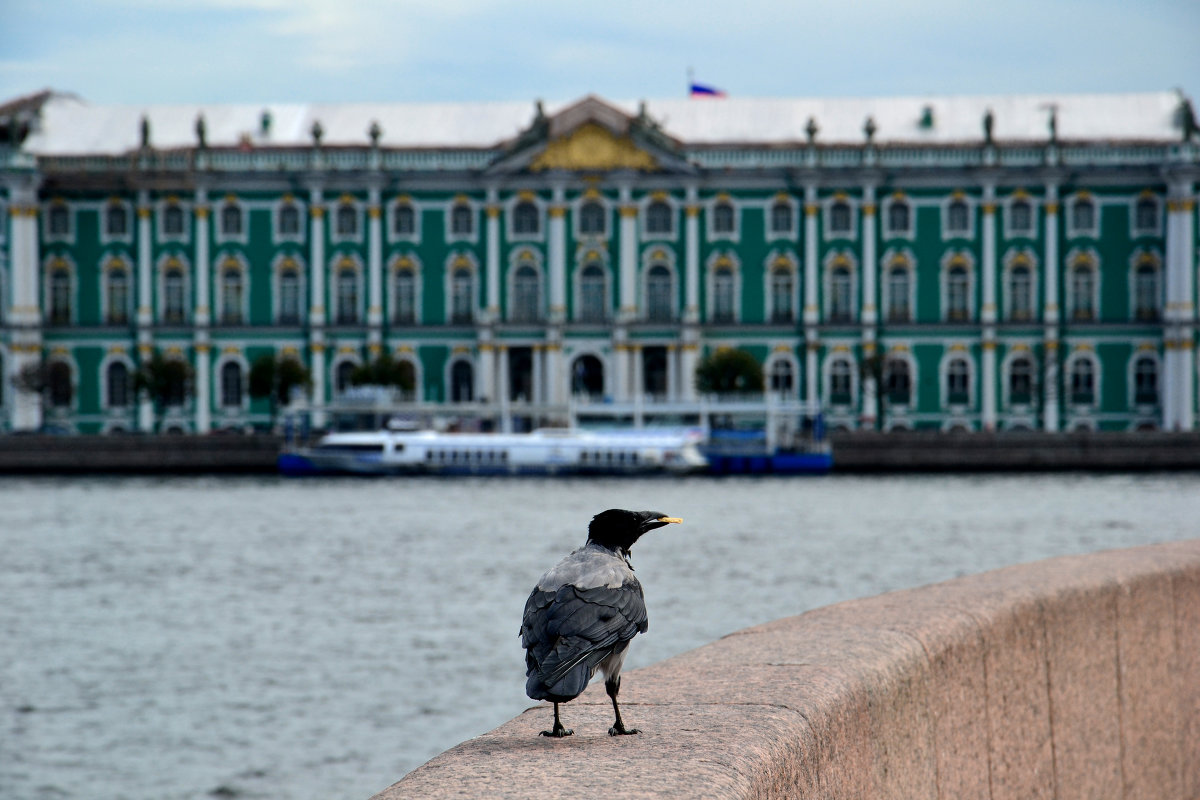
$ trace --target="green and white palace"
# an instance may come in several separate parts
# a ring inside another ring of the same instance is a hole
[[[1197,411],[1197,196],[1200,149],[1192,103],[1178,91],[1133,94],[840,99],[743,99],[616,102],[593,96],[562,103],[96,106],[71,95],[44,92],[0,104],[0,428],[10,431],[52,426],[88,433],[163,429],[198,433],[268,424],[269,405],[248,395],[249,368],[262,354],[294,355],[312,370],[311,406],[317,425],[346,388],[353,368],[387,352],[410,367],[421,403],[657,403],[695,401],[694,373],[701,357],[720,348],[742,348],[761,362],[770,392],[821,406],[832,428],[1011,430],[1192,430]],[[193,375],[161,415],[134,391],[133,375],[155,353],[189,362]],[[41,392],[16,378],[40,364]]]

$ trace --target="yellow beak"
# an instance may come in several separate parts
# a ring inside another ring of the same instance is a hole
[[[658,518],[657,522],[668,523],[681,523],[683,522],[682,518],[666,517],[661,517],[663,518]]]

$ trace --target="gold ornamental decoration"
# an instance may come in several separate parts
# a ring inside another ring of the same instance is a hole
[[[616,136],[600,125],[588,122],[567,135],[551,141],[546,148],[530,165],[530,170],[537,171],[551,169],[603,171],[621,169],[655,170],[658,162],[648,153],[636,147],[629,136]]]

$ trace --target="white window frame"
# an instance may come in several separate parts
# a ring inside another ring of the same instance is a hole
[[[526,243],[544,241],[547,227],[547,213],[545,201],[535,193],[529,192],[521,192],[509,198],[505,204],[505,215],[508,241]],[[537,211],[538,229],[535,233],[519,233],[515,231],[516,213],[517,207],[524,203],[531,203]]]
[[[939,383],[940,407],[944,410],[952,409],[960,411],[974,408],[976,404],[977,388],[977,377],[975,363],[968,348],[962,345],[956,345],[947,349],[943,354],[939,364]],[[949,382],[951,362],[960,361],[965,362],[967,369],[967,399],[965,403],[951,402]]]
[[[449,243],[477,243],[479,238],[480,222],[480,208],[478,203],[464,195],[458,195],[448,201],[443,208],[444,220],[445,240]],[[466,208],[471,218],[470,232],[462,233],[453,231],[454,213],[457,208]],[[413,205],[414,213],[418,210]]]
[[[828,253],[823,264],[822,277],[823,284],[822,301],[822,320],[834,324],[850,324],[859,320],[858,285],[858,264],[852,250],[835,250]],[[848,300],[848,316],[843,319],[834,319],[832,315],[833,307],[833,269],[845,266],[849,271]]]
[[[364,204],[359,198],[351,196],[343,196],[329,204],[329,233],[330,241],[335,244],[345,243],[354,244],[361,244],[365,238],[363,215]],[[342,213],[348,210],[353,214],[354,224],[354,233],[345,233],[339,230]]]
[[[237,243],[248,244],[248,233],[250,226],[250,214],[248,205],[237,197],[230,195],[213,205],[213,223],[214,238],[218,244]],[[231,234],[225,231],[224,218],[225,209],[232,206],[238,208],[241,213],[241,231],[235,234]]]
[[[509,323],[524,324],[543,324],[546,320],[546,297],[547,293],[546,276],[540,252],[534,248],[520,248],[511,253],[506,278],[506,288],[505,318]],[[533,270],[537,280],[536,295],[533,299],[534,303],[533,315],[529,318],[520,318],[517,313],[517,271],[527,266]]]
[[[43,220],[42,229],[43,240],[47,242],[56,242],[74,245],[77,226],[75,221],[76,211],[73,204],[60,198],[55,198],[43,204],[41,215]],[[64,210],[66,222],[66,231],[57,233],[51,230],[51,217],[54,210],[59,208]]]
[[[944,322],[961,324],[973,322],[978,314],[975,306],[976,270],[973,255],[967,249],[952,249],[947,251],[943,257],[939,274],[940,312],[939,317]],[[966,303],[965,316],[959,320],[951,316],[950,299],[950,270],[961,265],[966,269]]]
[[[975,236],[976,203],[974,198],[964,192],[956,191],[944,198],[940,204],[941,218],[941,237],[943,241],[958,240],[973,240]],[[966,209],[966,228],[960,231],[951,231],[949,224],[951,208],[956,202],[962,202]]]
[[[1164,214],[1162,198],[1148,190],[1131,198],[1129,207],[1130,233],[1131,238],[1146,237],[1158,237],[1162,236]],[[1145,202],[1152,202],[1155,207],[1155,226],[1142,226],[1138,217],[1138,207]]]
[[[280,198],[272,204],[271,216],[273,237],[277,243],[304,243],[306,236],[306,204],[298,198],[293,196],[286,196]],[[298,230],[294,233],[285,233],[281,227],[283,209],[288,206],[296,207],[298,218]]]
[[[723,241],[737,243],[740,239],[741,221],[741,209],[735,198],[723,193],[715,196],[706,203],[706,238],[708,242]],[[717,210],[722,206],[728,206],[731,212],[731,228],[727,231],[717,231],[715,227]]]
[[[884,239],[902,239],[911,241],[915,238],[917,207],[913,199],[902,193],[895,193],[883,199],[881,206],[881,227]],[[902,229],[892,228],[890,219],[893,206],[901,204],[907,207],[909,215],[907,227]]]
[[[1019,238],[1031,239],[1036,238],[1038,230],[1038,210],[1040,205],[1036,198],[1024,191],[1018,191],[1006,197],[1003,202],[1004,206],[1004,237],[1008,239]],[[1018,228],[1013,225],[1013,206],[1020,202],[1027,204],[1030,211],[1030,224],[1028,228]]]
[[[840,240],[847,241],[854,241],[858,240],[859,222],[859,204],[857,199],[844,192],[839,192],[824,199],[823,203],[824,239],[828,241]],[[840,203],[845,203],[849,212],[849,227],[847,231],[833,231],[833,208]]]
[[[642,198],[639,204],[638,214],[640,221],[640,232],[642,241],[674,241],[679,236],[679,205],[670,194],[656,192]],[[670,230],[663,232],[652,232],[648,230],[649,212],[650,206],[658,202],[664,203],[670,211]]]
[[[766,203],[764,209],[764,220],[765,238],[769,241],[780,239],[794,240],[798,238],[799,227],[800,207],[797,199],[786,193],[781,192],[770,198]],[[774,213],[777,205],[784,205],[790,208],[791,223],[788,228],[780,230],[775,228],[774,221]]]
[[[156,225],[159,242],[185,244],[189,242],[191,237],[191,227],[190,222],[193,208],[189,202],[173,197],[160,199],[156,204]],[[181,212],[183,225],[180,233],[171,233],[166,230],[166,218],[168,210],[177,209]]]
[[[1101,228],[1102,205],[1100,197],[1089,192],[1080,191],[1068,197],[1065,206],[1066,213],[1064,222],[1067,238],[1088,238],[1099,239]],[[1093,209],[1093,218],[1091,227],[1076,226],[1075,221],[1075,208],[1084,201],[1092,203]]]
[[[387,206],[387,215],[384,225],[386,238],[390,242],[404,242],[419,243],[422,238],[422,209],[415,199],[407,195],[402,195],[389,202]],[[408,206],[413,211],[413,231],[409,233],[397,233],[395,227],[395,217],[396,209],[402,206]]]
[[[102,203],[98,210],[98,221],[99,239],[102,245],[121,244],[132,244],[134,237],[134,229],[138,223],[132,203],[122,198],[111,198]],[[108,222],[109,211],[116,208],[123,210],[125,214],[126,224],[125,233],[110,233]]]

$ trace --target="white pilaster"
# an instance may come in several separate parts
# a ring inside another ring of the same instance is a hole
[[[995,329],[997,318],[996,289],[996,212],[994,187],[991,183],[984,185],[983,196],[982,243],[982,297],[981,320],[983,325],[982,376],[980,389],[982,426],[985,431],[994,431],[997,423],[997,375]]]
[[[327,316],[325,301],[326,296],[325,231],[325,209],[321,187],[311,187],[309,200],[310,220],[310,253],[309,276],[311,291],[309,317],[310,321],[309,344],[312,380],[311,409],[311,423],[314,428],[321,429],[326,425],[325,411],[327,391],[324,327]]]
[[[380,190],[373,185],[368,191],[368,306],[367,321],[369,329],[368,344],[373,351],[381,347],[382,340],[383,302],[382,214],[380,199]]]
[[[207,433],[211,428],[211,402],[210,379],[209,326],[212,317],[210,295],[210,208],[208,204],[206,190],[202,187],[196,189],[194,198],[195,220],[195,305],[193,315],[193,341],[196,354],[195,377],[195,430],[199,433]],[[148,400],[139,411],[140,425],[144,431],[153,427],[153,412]],[[145,359],[152,351],[149,341],[141,341],[138,349]]]
[[[685,340],[680,351],[680,365],[679,398],[685,402],[694,402],[697,398],[695,386],[695,375],[699,357],[699,346],[697,342]]]
[[[817,190],[815,185],[809,185],[805,189],[804,264],[804,299],[803,320],[806,325],[816,325],[819,320],[818,289],[818,218]]]
[[[697,197],[697,190],[695,186],[688,186],[686,192],[685,223],[685,307],[683,319],[684,323],[697,323],[700,318],[699,308],[700,302],[700,278],[699,207]]]
[[[632,203],[630,186],[621,186],[619,191],[620,201],[620,231],[619,254],[620,286],[620,309],[618,315],[618,321],[627,321],[636,317],[638,312],[637,299],[637,253],[638,249],[637,208]]]
[[[564,190],[560,185],[553,188],[553,199],[549,211],[548,232],[549,236],[548,245],[549,322],[556,325],[564,321],[566,314],[566,250]]]
[[[501,208],[498,202],[498,191],[494,188],[488,188],[487,193],[486,220],[486,289],[484,322],[490,323],[499,319],[500,313],[500,220]]]
[[[12,430],[36,430],[41,426],[43,419],[41,399],[37,394],[15,390],[11,380],[24,368],[40,363],[42,356],[42,340],[38,277],[39,273],[38,208],[36,187],[32,185],[11,188],[9,199],[10,230],[9,253],[10,286],[12,291],[9,318],[13,327],[8,357],[5,361],[6,375],[0,376],[5,382],[4,395],[11,398],[9,423]]]
[[[195,226],[195,303],[193,315],[193,326],[206,328],[211,320],[210,291],[210,237],[209,230],[211,210],[207,202],[207,192],[202,188],[198,188],[195,193],[194,200]]]
[[[1059,214],[1058,189],[1056,184],[1047,184],[1044,209],[1045,230],[1043,266],[1044,274],[1044,296],[1043,319],[1044,323],[1043,358],[1043,429],[1049,432],[1056,432],[1060,429],[1059,356],[1058,324],[1060,316],[1058,287],[1060,278],[1060,268],[1058,252],[1058,230]]]
[[[1190,430],[1195,426],[1194,391],[1195,372],[1193,338],[1195,307],[1193,298],[1194,276],[1193,254],[1195,247],[1193,232],[1193,217],[1195,206],[1191,181],[1172,184],[1168,193],[1166,256],[1165,357],[1162,392],[1163,398],[1163,427],[1168,430]]]
[[[145,328],[153,324],[152,239],[152,214],[148,192],[143,190],[138,193],[137,210],[137,241],[138,249],[137,272],[138,285],[137,300],[138,306],[136,320],[138,328]]]
[[[819,345],[814,331],[806,340],[805,376],[806,396],[806,402],[811,408],[816,408],[819,401],[819,376],[818,353]]]

